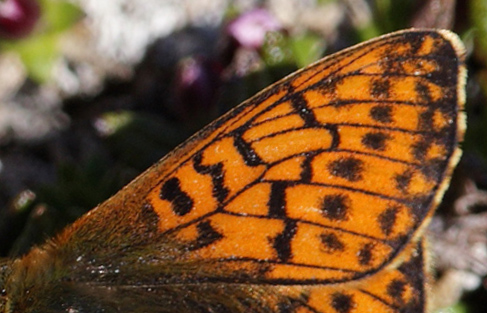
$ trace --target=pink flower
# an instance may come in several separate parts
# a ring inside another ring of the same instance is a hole
[[[277,31],[282,29],[282,26],[278,20],[266,9],[255,9],[243,14],[228,25],[227,31],[231,37],[232,37],[242,46],[246,48],[256,49],[261,47],[263,45],[266,33],[272,31]]]

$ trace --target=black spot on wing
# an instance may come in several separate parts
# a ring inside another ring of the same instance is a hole
[[[379,225],[382,232],[387,236],[391,233],[396,222],[397,217],[398,209],[394,207],[389,207],[391,208],[388,208],[379,215],[378,220]]]
[[[348,220],[348,212],[351,205],[351,201],[349,197],[345,194],[333,194],[331,195],[326,195],[323,200],[321,206],[321,214],[325,217],[331,220]]]
[[[354,182],[362,180],[363,162],[362,160],[352,157],[348,157],[344,158],[341,158],[333,161],[328,164],[328,169],[330,173],[334,176],[346,179],[352,182]]]
[[[353,308],[355,307],[355,303],[352,296],[344,293],[337,292],[332,295],[331,307],[338,313],[348,313],[352,312]]]
[[[377,105],[372,108],[369,113],[370,117],[376,121],[385,124],[390,123],[394,120],[392,119],[393,113],[393,109],[391,106],[387,105]]]
[[[374,245],[369,243],[362,246],[357,255],[359,263],[360,264],[365,266],[370,264],[372,260],[373,256],[373,251]]]
[[[179,216],[183,216],[189,213],[192,209],[194,204],[192,199],[188,195],[187,193],[182,190],[180,184],[180,180],[176,177],[172,177],[165,182],[162,186],[160,192],[160,198],[167,201],[171,202],[172,211]]]
[[[404,173],[396,175],[394,178],[396,182],[396,188],[401,191],[403,192],[407,192],[408,189],[411,182],[412,176],[412,172],[410,171],[405,171]]]
[[[338,237],[335,233],[322,233],[320,236],[320,240],[322,244],[322,249],[326,252],[331,254],[336,252],[338,251],[342,251],[345,249],[345,245]]]
[[[387,145],[387,140],[391,139],[391,137],[387,134],[379,132],[370,132],[372,133],[368,133],[363,136],[361,141],[364,146],[370,149],[378,151],[383,151],[386,149]]]
[[[209,221],[204,221],[197,224],[197,232],[198,236],[194,243],[193,242],[189,250],[196,250],[210,245],[223,238],[223,235],[213,228],[213,227]]]
[[[396,304],[403,304],[405,303],[404,298],[404,294],[406,290],[407,285],[405,281],[397,279],[395,279],[390,282],[387,286],[387,292],[391,297]]]
[[[377,79],[372,81],[371,91],[371,95],[375,98],[377,98],[384,99],[389,97],[390,95],[390,90],[391,86],[390,85],[390,81],[386,79]]]

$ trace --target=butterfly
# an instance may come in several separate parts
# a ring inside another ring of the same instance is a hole
[[[458,146],[465,130],[463,109],[466,74],[464,48],[456,35],[446,30],[410,29],[389,34],[341,51],[292,74],[267,88],[209,125],[182,144],[112,197],[89,212],[52,239],[17,260],[4,260],[1,266],[0,283],[1,289],[0,312],[292,312],[299,313],[426,312],[428,273],[423,233],[448,184],[453,169],[461,154]]]

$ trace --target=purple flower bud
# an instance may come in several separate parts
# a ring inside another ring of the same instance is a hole
[[[6,0],[0,2],[0,36],[9,39],[20,39],[30,34],[34,27],[40,16],[40,6],[36,0]]]
[[[215,97],[220,81],[221,66],[216,62],[201,56],[188,58],[181,63],[177,72],[176,85],[176,97],[179,103],[179,109],[185,118],[200,114],[202,112],[208,113],[208,112],[214,104]]]

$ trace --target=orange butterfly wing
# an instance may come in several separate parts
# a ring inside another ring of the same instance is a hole
[[[72,225],[46,249],[64,257],[73,270],[70,280],[97,288],[110,287],[109,295],[98,294],[130,308],[136,296],[156,302],[144,312],[244,312],[365,312],[424,312],[426,308],[424,255],[420,237],[441,197],[460,154],[457,146],[464,133],[463,113],[465,75],[463,48],[456,36],[447,31],[427,30],[408,30],[387,35],[337,53],[291,75],[263,91],[208,126],[155,165],[116,195]],[[154,309],[162,304],[166,309]]]
[[[441,196],[459,154],[457,144],[463,132],[463,116],[460,112],[463,96],[460,91],[464,83],[458,42],[445,40],[444,33],[413,31],[389,35],[331,56],[287,78],[261,93],[209,127],[212,135],[198,140],[198,144],[151,189],[145,200],[160,218],[159,229],[187,246],[192,258],[215,259],[228,264],[233,269],[253,267],[256,272],[245,280],[265,281],[288,284],[326,283],[353,280],[377,271],[392,261],[417,235],[419,229],[431,215]]]

